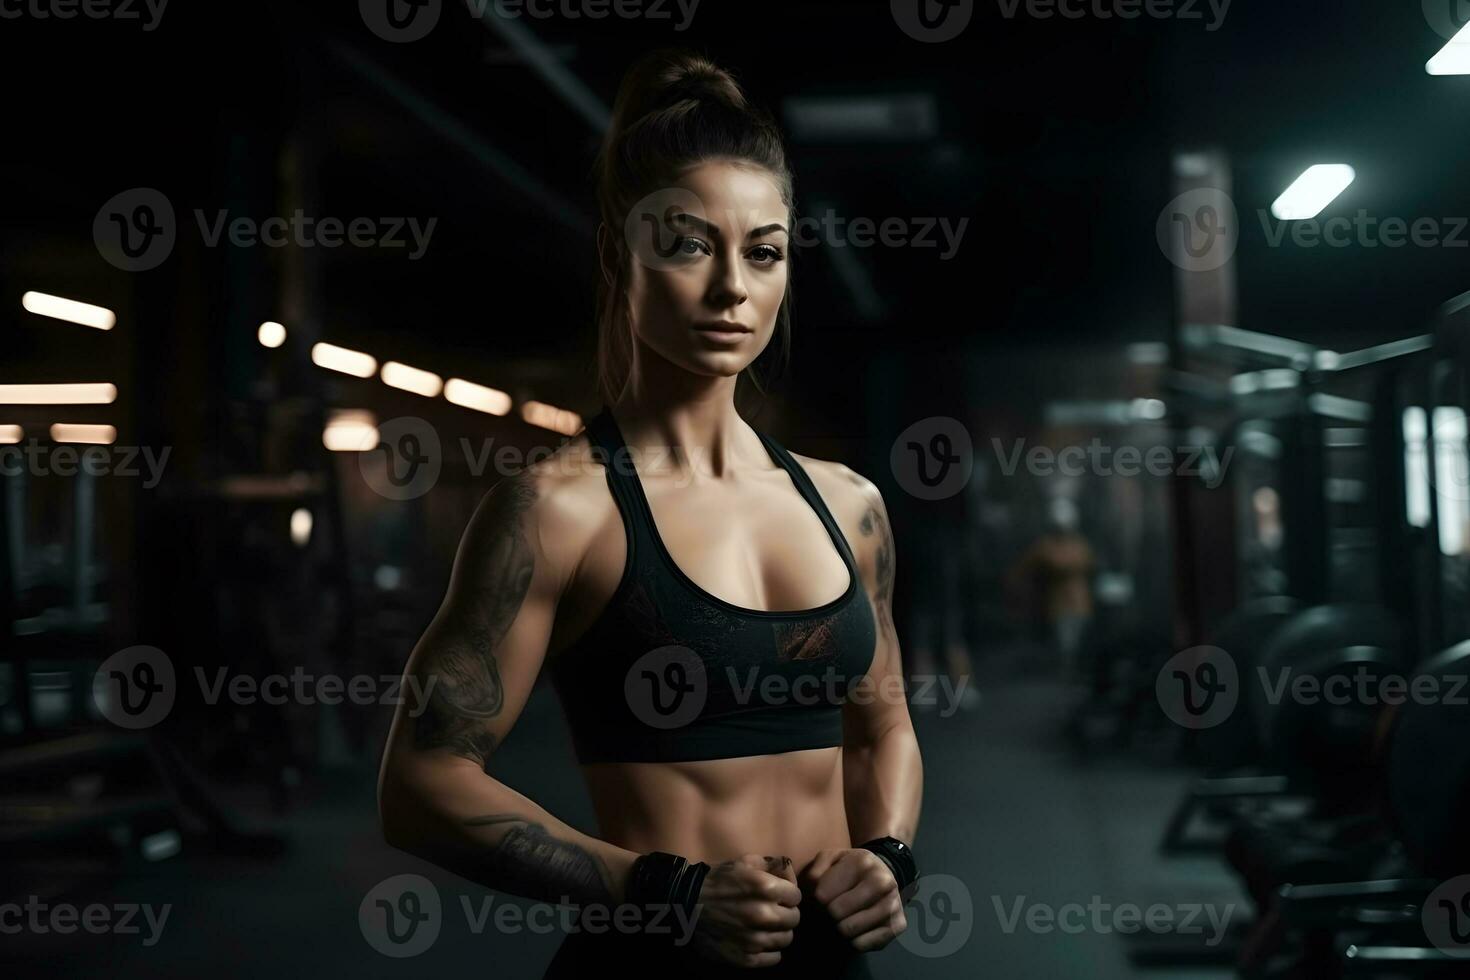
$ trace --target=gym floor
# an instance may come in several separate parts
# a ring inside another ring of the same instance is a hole
[[[970,936],[953,954],[922,958],[896,944],[872,957],[876,976],[952,978],[983,976],[1016,980],[1084,976],[1102,980],[1146,976],[1193,980],[1231,976],[1229,969],[1146,970],[1129,962],[1130,939],[1105,929],[1027,928],[1034,905],[1062,912],[1063,906],[1168,906],[1182,916],[1199,905],[1238,921],[1250,907],[1219,859],[1165,859],[1156,852],[1159,835],[1190,774],[1166,762],[1151,763],[1137,753],[1079,761],[1060,734],[1068,692],[1052,679],[1021,676],[992,662],[991,674],[1011,676],[1006,682],[976,678],[983,695],[977,706],[941,717],[938,709],[914,714],[925,762],[925,796],[919,840],[929,871],[956,876],[971,902]],[[293,841],[290,857],[279,861],[175,857],[111,882],[74,876],[67,902],[173,906],[160,942],[146,947],[147,928],[135,936],[28,934],[0,942],[5,957],[39,970],[64,952],[76,975],[100,974],[197,977],[204,962],[213,977],[460,976],[468,967],[502,978],[537,978],[559,942],[559,933],[503,932],[480,916],[486,902],[524,904],[492,893],[384,845],[375,828],[372,769],[366,766],[324,772],[279,826]],[[579,828],[595,828],[590,805],[574,773],[563,721],[549,686],[539,687],[497,760],[496,775]],[[435,882],[444,908],[443,926],[432,948],[411,960],[390,960],[369,947],[357,925],[357,909],[367,891],[384,878],[412,871]],[[1203,940],[1213,933],[1207,917],[1199,914]]]

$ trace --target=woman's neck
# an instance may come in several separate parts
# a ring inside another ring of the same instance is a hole
[[[733,379],[718,379],[732,384],[710,388],[696,397],[675,398],[629,395],[609,406],[627,445],[659,468],[690,466],[709,476],[721,477],[737,462],[745,462],[758,447],[752,431],[736,410],[733,398]],[[672,454],[672,460],[664,455],[666,450]]]

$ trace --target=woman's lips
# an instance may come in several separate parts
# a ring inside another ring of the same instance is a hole
[[[695,332],[704,337],[723,343],[738,343],[746,337],[751,335],[751,331],[733,325],[729,326],[718,324],[706,324],[704,325],[697,325],[693,328]]]

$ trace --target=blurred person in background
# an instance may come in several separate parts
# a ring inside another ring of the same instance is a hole
[[[1011,572],[1011,583],[1016,592],[1027,599],[1035,622],[1039,624],[1066,681],[1076,683],[1082,681],[1080,655],[1093,614],[1092,582],[1097,562],[1092,548],[1079,529],[1079,515],[1076,503],[1064,496],[1057,496],[1049,502],[1046,529],[1018,559]]]

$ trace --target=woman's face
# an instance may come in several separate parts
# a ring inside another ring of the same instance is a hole
[[[703,376],[734,376],[752,363],[770,341],[788,280],[789,214],[775,182],[762,171],[726,162],[706,162],[687,171],[674,187],[661,190],[635,204],[624,231],[633,255],[630,265],[629,298],[635,337],[669,362]]]

